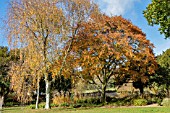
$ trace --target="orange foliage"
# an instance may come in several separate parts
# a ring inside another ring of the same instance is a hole
[[[103,89],[105,86],[105,90],[110,79],[110,78],[114,78],[119,77],[121,82],[121,78],[128,77],[124,75],[129,75],[131,80],[135,81],[142,77],[142,82],[146,82],[148,79],[147,74],[152,74],[156,68],[156,64],[153,52],[154,45],[150,41],[146,39],[146,35],[142,31],[142,30],[135,26],[129,21],[125,19],[120,16],[109,17],[105,15],[92,15],[90,20],[87,22],[82,24],[81,27],[82,27],[77,36],[75,37],[72,52],[75,56],[77,67],[82,67],[80,72],[84,79],[88,80],[89,82],[97,85],[99,89]],[[101,86],[102,83],[102,88]]]

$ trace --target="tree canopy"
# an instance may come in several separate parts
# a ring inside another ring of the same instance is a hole
[[[149,4],[144,12],[144,16],[147,20],[150,26],[151,25],[158,25],[160,26],[159,30],[161,34],[164,34],[166,38],[170,38],[170,1],[168,0],[152,0],[152,3]]]
[[[71,43],[77,32],[80,23],[89,19],[89,15],[97,10],[97,6],[89,0],[74,0],[39,0],[11,0],[10,5],[8,12],[8,22],[7,20],[9,31],[8,38],[11,48],[20,48],[20,63],[13,65],[13,72],[11,71],[12,76],[13,74],[12,80],[15,84],[13,88],[17,90],[17,92],[26,91],[26,89],[21,89],[27,86],[30,90],[30,86],[34,86],[38,88],[38,84],[37,86],[34,85],[40,78],[44,76],[46,85],[46,104],[45,108],[48,109],[50,108],[50,96],[51,82],[52,82],[49,68],[58,57],[61,52],[61,48],[65,47],[65,43],[69,41],[70,43],[65,53],[69,52],[70,46],[72,45]],[[22,78],[23,82],[17,83],[19,78]],[[27,81],[28,78],[30,85],[25,84],[25,80]],[[16,70],[16,74],[14,73]]]
[[[148,79],[146,73],[154,73],[154,69],[156,68],[156,64],[153,52],[153,44],[150,43],[148,39],[147,41],[145,35],[137,26],[135,26],[129,21],[125,19],[120,16],[113,17],[109,17],[105,15],[92,15],[90,20],[80,25],[82,29],[78,33],[75,40],[73,41],[73,45],[72,49],[70,53],[73,57],[74,62],[72,65],[76,71],[78,71],[80,76],[84,79],[87,83],[94,84],[98,90],[102,92],[102,101],[105,102],[105,92],[110,79],[113,78],[119,82],[128,76],[134,81],[138,81],[139,77],[144,84]]]

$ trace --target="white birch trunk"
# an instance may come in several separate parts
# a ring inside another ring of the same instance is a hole
[[[46,102],[45,109],[50,109],[50,88],[51,84],[49,80],[47,79],[45,80],[46,84]],[[48,76],[48,75],[47,74],[47,76]]]
[[[4,103],[4,96],[0,96],[0,110],[2,110],[2,107]]]
[[[37,87],[37,92],[36,105],[36,109],[40,108],[38,107],[39,101],[39,91],[40,87],[39,82],[39,77],[38,75]]]

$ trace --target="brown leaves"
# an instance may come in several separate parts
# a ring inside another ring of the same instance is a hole
[[[78,55],[77,51],[82,51],[78,60],[80,62],[81,62],[79,66],[83,68],[82,73],[83,74],[87,76],[97,76],[95,75],[104,76],[108,76],[106,77],[115,76],[118,74],[125,73],[131,75],[134,80],[143,76],[142,81],[145,82],[148,80],[145,75],[145,73],[154,73],[153,69],[154,70],[157,66],[151,66],[148,64],[152,64],[156,65],[153,53],[151,50],[153,49],[153,44],[150,43],[146,38],[144,33],[136,26],[135,26],[129,21],[125,19],[120,16],[110,17],[103,15],[98,16],[100,17],[95,17],[92,15],[91,19],[89,22],[81,24],[83,29],[77,34],[76,40],[74,40],[73,52],[77,53]],[[117,70],[122,70],[120,71]],[[105,71],[106,73],[103,72]]]

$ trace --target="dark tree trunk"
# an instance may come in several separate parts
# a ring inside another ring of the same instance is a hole
[[[144,88],[142,87],[139,88],[140,91],[140,95],[143,95],[144,91]]]
[[[166,87],[167,95],[168,98],[170,98],[169,87]]]
[[[102,86],[102,93],[101,91],[102,95],[101,94],[102,98],[101,96],[101,102],[104,104],[106,101],[106,85],[104,83]]]

